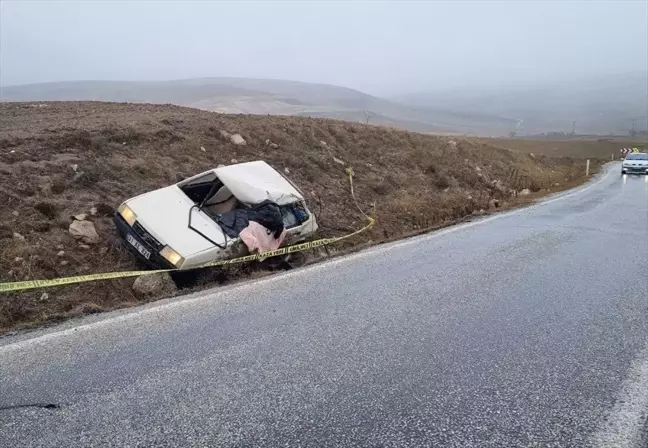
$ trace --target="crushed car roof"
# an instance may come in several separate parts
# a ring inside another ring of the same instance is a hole
[[[283,176],[264,161],[255,161],[220,167],[214,170],[220,180],[237,199],[245,203],[256,204],[268,199],[280,205],[291,203],[303,199],[302,194]]]

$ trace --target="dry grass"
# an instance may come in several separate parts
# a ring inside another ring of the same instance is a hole
[[[279,170],[289,169],[290,177],[304,190],[311,209],[318,214],[322,236],[341,235],[363,223],[349,194],[344,167],[333,160],[334,156],[354,168],[357,195],[361,206],[377,216],[376,228],[335,250],[343,250],[394,239],[444,225],[477,213],[514,206],[523,201],[583,181],[583,161],[567,158],[549,159],[537,148],[534,156],[504,149],[476,140],[439,137],[332,120],[296,117],[225,115],[173,106],[62,102],[37,104],[0,103],[0,202],[4,205],[0,211],[0,282],[55,277],[138,268],[131,255],[123,250],[111,220],[113,209],[125,199],[221,164],[263,159]],[[131,291],[132,278],[54,288],[41,300],[44,290],[0,295],[0,332],[77,315],[142,303]],[[67,232],[72,215],[88,212],[94,206],[98,214],[91,216],[102,242],[85,250]],[[263,275],[250,266],[209,275],[212,282],[252,275]],[[220,130],[242,134],[248,145],[238,147],[220,137]],[[527,187],[535,194],[518,199],[515,192]],[[278,150],[266,145],[267,139],[279,145]],[[14,231],[24,235],[25,241],[13,238]]]

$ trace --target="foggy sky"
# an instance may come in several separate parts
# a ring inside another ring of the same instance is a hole
[[[69,80],[161,80],[216,76],[275,78],[341,85],[380,95],[420,90],[487,85],[526,85],[592,75],[648,70],[648,1],[456,2],[268,2],[112,2],[2,1],[0,15],[0,84],[7,85]]]

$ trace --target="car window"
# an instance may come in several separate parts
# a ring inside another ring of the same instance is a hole
[[[626,160],[648,160],[648,154],[628,154],[630,155],[626,156]]]

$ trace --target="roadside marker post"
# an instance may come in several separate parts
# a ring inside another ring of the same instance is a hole
[[[590,159],[587,159],[586,166],[586,176],[589,176],[590,166]]]

